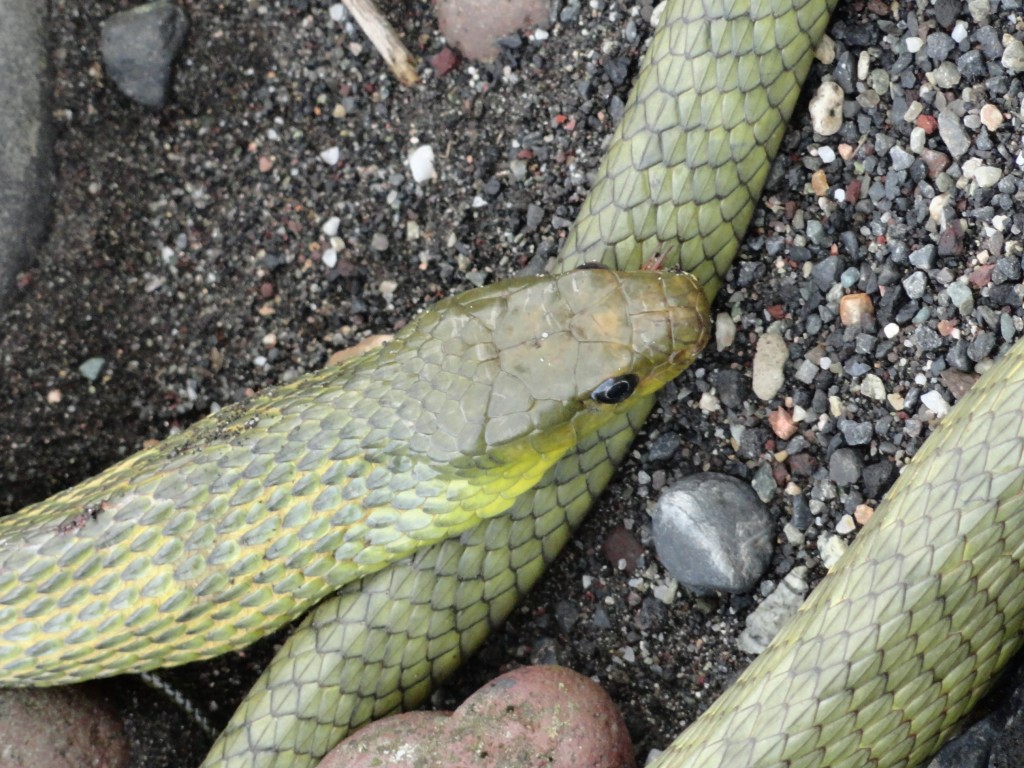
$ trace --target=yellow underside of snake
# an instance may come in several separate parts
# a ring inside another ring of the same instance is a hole
[[[391,345],[226,409],[84,483],[0,522],[0,684],[51,684],[180,663],[238,647],[318,605],[285,644],[213,748],[204,766],[311,766],[342,736],[365,721],[416,704],[499,624],[560,549],[621,460],[660,388],[687,365],[707,339],[707,309],[732,261],[833,5],[822,0],[670,0],[592,191],[567,239],[554,277],[518,279],[443,301],[408,326]],[[847,555],[772,645],[722,698],[657,760],[660,768],[842,768],[918,766],[948,737],[1018,647],[1024,625],[1023,418],[1012,393],[1024,383],[1024,348],[1017,346],[982,378],[916,456]],[[639,270],[654,257],[697,278]],[[573,269],[591,261],[613,269]]]

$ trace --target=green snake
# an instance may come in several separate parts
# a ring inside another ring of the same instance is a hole
[[[745,231],[833,4],[819,0],[671,0],[646,55],[627,109],[552,277],[516,280],[445,300],[411,324],[387,347],[219,412],[184,432],[0,523],[0,682],[7,685],[52,684],[179,663],[240,646],[316,606],[280,650],[214,746],[204,766],[312,766],[339,738],[368,720],[415,705],[485,639],[557,554],[610,477],[652,407],[656,390],[686,365],[707,337],[705,301],[716,295]],[[657,761],[662,768],[918,766],[946,739],[1019,645],[1024,616],[1024,533],[1013,519],[1022,501],[1024,440],[1006,422],[1021,419],[1010,392],[1024,380],[1024,347],[1017,346],[974,387],[918,453],[849,552],[794,620],[724,696]],[[655,258],[696,278],[639,271]],[[576,270],[589,262],[613,269]]]

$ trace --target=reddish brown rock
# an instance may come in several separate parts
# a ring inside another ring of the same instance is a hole
[[[119,713],[91,685],[35,689],[0,689],[0,764],[5,768],[126,768],[130,763],[130,752]]]
[[[596,683],[570,670],[555,666],[530,666],[511,671],[480,689],[453,713],[415,712],[394,716],[372,723],[341,743],[324,758],[318,768],[527,768],[542,765],[548,768],[635,768],[633,753],[625,723],[611,699]]]
[[[446,39],[468,58],[483,61],[492,61],[498,54],[497,40],[517,31],[544,25],[548,22],[550,11],[550,0],[437,0],[436,9],[439,26]]]

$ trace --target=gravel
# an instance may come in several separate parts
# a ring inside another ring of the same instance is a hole
[[[586,190],[625,95],[647,32],[653,2],[559,2],[549,33],[505,46],[493,65],[466,64],[411,89],[395,84],[351,22],[333,20],[327,5],[298,0],[219,4],[183,3],[191,22],[167,106],[157,113],[133,104],[102,76],[99,24],[113,9],[105,2],[53,0],[52,23],[60,176],[52,236],[20,283],[18,302],[0,319],[3,406],[0,410],[0,505],[9,512],[75,482],[228,402],[323,364],[329,354],[370,334],[397,329],[419,308],[447,293],[542,265],[552,257]],[[835,135],[814,135],[802,101],[731,281],[715,306],[735,323],[735,338],[723,350],[710,350],[660,397],[660,407],[621,473],[547,578],[470,665],[433,700],[446,708],[508,665],[552,658],[600,681],[622,709],[640,755],[663,745],[710,703],[748,659],[735,640],[764,593],[695,597],[676,590],[652,553],[650,511],[657,489],[699,469],[726,473],[765,490],[778,541],[766,579],[776,583],[800,565],[813,585],[823,574],[820,548],[842,550],[836,527],[862,505],[875,502],[929,433],[941,404],[956,401],[944,372],[975,376],[1024,332],[1020,286],[1024,208],[1020,70],[1024,71],[1018,3],[986,3],[924,5],[846,4],[831,27],[835,62],[814,66],[808,95],[825,79],[839,83],[844,99]],[[193,764],[206,749],[206,737],[161,696],[127,682],[113,686],[132,717],[147,766]],[[274,648],[270,641],[244,653],[168,673],[215,725],[223,722]],[[783,386],[766,402],[724,370],[749,375],[755,345],[774,322],[788,349]],[[416,53],[427,57],[444,49],[427,2],[411,2],[392,19]],[[608,534],[621,527],[646,549],[633,572],[618,569],[602,552]],[[838,320],[838,300],[846,291],[867,293],[876,318],[845,328]],[[976,51],[982,56],[946,91],[930,82],[932,70]],[[418,146],[432,147],[435,178],[415,181],[406,160]],[[781,407],[800,417],[794,436],[784,441],[767,428],[769,413]],[[866,396],[849,362],[870,366],[887,397]],[[963,172],[971,158],[1000,174],[990,187]],[[670,432],[675,449],[649,457],[651,442]],[[79,367],[94,358],[105,362],[91,379]],[[972,301],[955,301],[958,281],[970,285]],[[567,623],[561,601],[575,603],[580,614]],[[857,424],[852,446],[839,419]],[[787,523],[804,535],[791,540],[782,533]]]

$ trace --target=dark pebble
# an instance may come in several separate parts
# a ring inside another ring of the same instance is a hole
[[[851,448],[840,448],[833,453],[829,461],[829,476],[831,480],[841,486],[847,486],[857,482],[860,478],[863,466],[861,458],[856,451]]]
[[[950,29],[956,21],[963,6],[961,0],[936,0],[934,7],[934,13],[936,21],[941,28],[946,29]],[[929,36],[930,40],[935,33]]]
[[[809,527],[812,521],[812,516],[809,504],[805,496],[802,495],[792,496],[791,523],[799,530],[804,531]]]
[[[927,36],[925,43],[924,50],[927,56],[934,62],[938,63],[944,61],[955,48],[955,44],[950,35],[942,32],[933,32]]]
[[[957,68],[963,77],[972,80],[979,80],[987,75],[988,70],[986,61],[980,50],[971,50],[957,58]]]
[[[986,25],[978,29],[975,36],[982,54],[989,60],[997,60],[1001,59],[1004,49],[1001,41],[1001,37],[997,30],[990,26]]]
[[[750,460],[758,458],[765,449],[766,444],[769,438],[769,434],[767,430],[759,427],[745,429],[740,438],[737,453],[741,458]]]
[[[564,634],[568,634],[578,621],[581,612],[578,603],[568,600],[560,600],[556,602],[554,610],[555,618],[559,628]]]
[[[606,61],[604,65],[604,72],[612,83],[616,85],[620,85],[625,82],[629,74],[629,60],[622,58],[614,58]]]
[[[936,249],[934,244],[928,244],[916,249],[910,253],[908,258],[910,263],[917,268],[921,270],[929,270],[935,267]]]
[[[967,354],[970,359],[976,362],[983,360],[990,356],[996,345],[996,339],[994,334],[989,331],[982,331],[971,341],[968,347]]]
[[[735,410],[742,408],[751,392],[751,385],[747,374],[738,369],[719,369],[713,376],[713,383],[715,384],[720,402],[727,408]]]
[[[647,459],[648,463],[663,463],[672,459],[676,452],[682,444],[682,439],[678,433],[672,432],[667,432],[660,434],[651,443],[648,450]]]
[[[915,345],[922,351],[927,352],[936,350],[942,347],[943,343],[942,337],[933,329],[927,326],[923,326],[916,329],[913,337]]]
[[[894,466],[890,461],[884,460],[865,466],[862,473],[865,492],[870,499],[880,500],[889,487],[894,477]]]
[[[865,422],[858,422],[845,419],[839,419],[838,426],[847,444],[851,446],[868,444],[871,440],[874,432],[872,424]]]
[[[823,293],[827,293],[837,282],[843,268],[841,257],[833,255],[825,258],[813,266],[811,272],[811,280]]]
[[[928,286],[928,282],[927,275],[923,272],[919,271],[915,271],[902,281],[903,288],[910,299],[920,299],[925,293]]]

